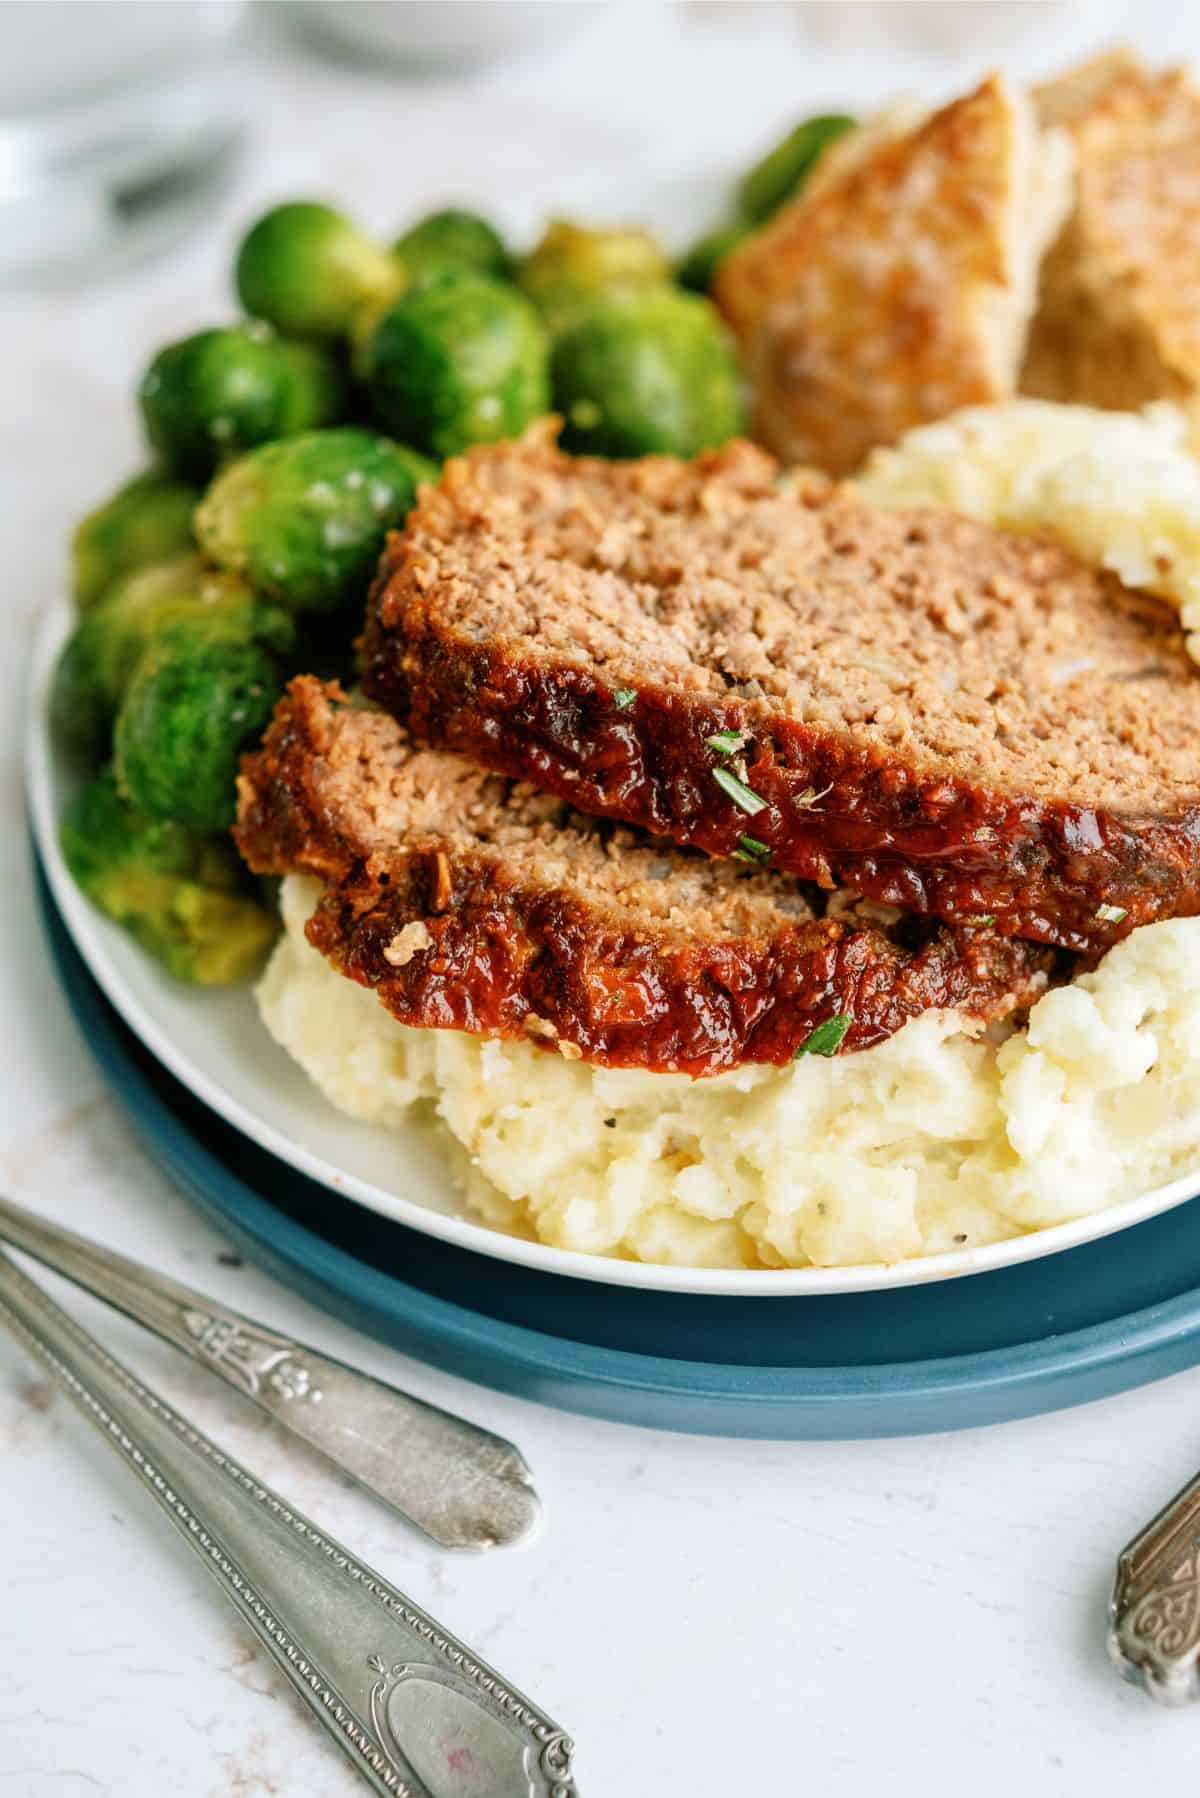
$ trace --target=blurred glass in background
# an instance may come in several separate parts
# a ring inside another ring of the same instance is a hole
[[[134,0],[0,0],[0,282],[54,275],[79,265],[127,259],[163,246],[183,234],[219,192],[235,161],[244,125],[245,104],[237,53],[244,8],[241,0],[204,0],[203,4],[138,3]]]

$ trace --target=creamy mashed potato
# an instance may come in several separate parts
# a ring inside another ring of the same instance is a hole
[[[1178,409],[1161,401],[1134,415],[1030,399],[969,409],[909,433],[893,448],[873,452],[856,484],[866,498],[888,506],[926,505],[953,510],[998,526],[1052,532],[1084,559],[1113,571],[1127,585],[1157,594],[1178,608],[1193,658],[1200,661],[1200,461],[1188,450],[1188,422]]]
[[[1146,926],[1110,952],[1095,972],[1042,997],[1027,1028],[997,1048],[971,1038],[954,1012],[926,1014],[871,1051],[831,1060],[806,1057],[784,1069],[750,1068],[695,1083],[682,1076],[591,1068],[521,1042],[488,1041],[457,1032],[408,1030],[394,1021],[371,993],[332,971],[302,933],[320,889],[294,876],[284,888],[286,931],[257,990],[262,1017],[273,1036],[343,1112],[387,1126],[419,1107],[432,1111],[466,1154],[466,1199],[486,1222],[569,1249],[690,1266],[797,1266],[884,1262],[992,1241],[1101,1209],[1200,1162],[1200,919]]]

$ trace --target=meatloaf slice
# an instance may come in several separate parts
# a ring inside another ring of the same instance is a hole
[[[718,862],[625,829],[585,819],[551,796],[482,772],[453,753],[417,749],[393,718],[349,705],[339,690],[301,676],[281,702],[262,748],[243,762],[237,840],[251,867],[262,873],[312,873],[327,883],[307,935],[338,970],[374,990],[403,1024],[522,1037],[601,1064],[704,1075],[745,1062],[785,1063],[826,1024],[815,1048],[856,1050],[877,1042],[929,1007],[956,1007],[983,1023],[1030,1002],[1045,984],[1053,954],[979,926],[950,929],[840,895],[807,897],[793,881],[755,866],[755,839],[747,838],[746,863]]]
[[[725,857],[750,830],[782,871],[953,920],[993,915],[1000,930],[1078,949],[1100,950],[1140,922],[1200,910],[1200,681],[1172,612],[1049,542],[932,511],[883,511],[813,477],[781,477],[768,455],[738,443],[687,464],[663,457],[621,464],[566,457],[543,435],[454,460],[390,543],[368,607],[363,684],[373,699],[409,720],[414,733],[566,798],[584,812],[624,820]]]

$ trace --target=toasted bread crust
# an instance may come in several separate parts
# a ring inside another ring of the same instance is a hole
[[[872,447],[893,441],[911,427],[963,407],[1007,397],[1013,389],[1041,251],[1057,229],[1070,197],[1065,155],[1043,156],[1027,101],[993,76],[973,92],[855,158],[853,136],[834,148],[835,165],[763,228],[721,262],[715,296],[744,346],[753,385],[755,435],[786,461],[812,463],[836,474],[853,471]]]
[[[1021,375],[1021,391],[1039,396],[1130,409],[1156,398],[1170,398],[1200,416],[1200,95],[1181,69],[1150,73],[1129,56],[1117,54],[1066,76],[1037,95],[1043,116],[1061,121],[1073,138],[1077,171],[1077,204],[1043,265],[1038,306]]]
[[[628,888],[647,840],[613,834],[480,774],[475,778],[489,824],[406,831],[394,808],[414,751],[399,725],[347,707],[339,691],[305,677],[293,682],[260,751],[244,761],[237,838],[251,866],[261,872],[315,874],[327,884],[306,934],[340,972],[370,988],[402,1024],[528,1039],[591,1063],[706,1075],[743,1063],[787,1063],[820,1023],[839,1016],[849,1020],[841,1052],[866,1048],[930,1007],[953,1007],[982,1022],[1030,1003],[1045,985],[1052,956],[983,928],[917,928],[860,921],[852,904],[824,918],[812,914],[788,881],[772,873],[700,863],[709,894],[674,907],[642,902]],[[470,775],[456,757],[424,755],[457,794],[461,820]],[[675,849],[649,846],[667,865],[666,893],[697,862]],[[577,878],[574,863],[598,860],[602,878]],[[535,816],[532,843],[524,834],[526,812]]]
[[[1046,126],[1071,127],[1119,84],[1130,77],[1139,77],[1143,68],[1135,53],[1127,46],[1117,46],[1101,52],[1067,71],[1034,86],[1031,95],[1040,122]]]
[[[876,513],[836,491],[779,492],[768,459],[740,445],[691,463],[604,464],[564,458],[543,442],[485,450],[450,466],[389,547],[368,607],[363,684],[377,703],[409,720],[415,733],[567,799],[582,812],[626,821],[726,857],[747,829],[769,846],[775,868],[951,920],[993,915],[1002,930],[1079,950],[1101,950],[1139,923],[1200,910],[1200,692],[1175,619],[1158,602],[1130,594],[1054,545],[936,513]],[[746,811],[717,776],[730,764],[710,740],[723,732],[745,742],[733,770],[761,805]]]

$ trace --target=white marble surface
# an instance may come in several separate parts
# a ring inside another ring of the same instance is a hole
[[[267,1479],[275,1481],[519,1682],[577,1734],[580,1788],[591,1798],[875,1793],[911,1798],[962,1786],[979,1798],[1170,1791],[1194,1780],[1200,1715],[1162,1713],[1113,1679],[1103,1656],[1103,1612],[1115,1549],[1200,1463],[1200,1371],[1094,1407],[1007,1427],[918,1440],[832,1445],[738,1443],[676,1437],[588,1421],[470,1388],[357,1337],[226,1254],[226,1246],[145,1162],[57,993],[33,915],[21,819],[18,694],[31,624],[60,579],[66,523],[137,459],[128,388],[152,341],[219,316],[228,245],[238,222],[270,196],[315,189],[344,194],[379,229],[456,192],[530,216],[590,185],[741,158],[802,104],[879,93],[895,75],[853,50],[826,64],[797,38],[782,10],[725,38],[641,10],[632,62],[609,31],[581,46],[461,84],[407,87],[275,53],[262,59],[253,151],[230,202],[184,253],[117,279],[0,302],[0,562],[5,578],[3,772],[0,790],[0,1003],[5,1046],[0,1098],[0,1184],[20,1198],[509,1434],[523,1445],[545,1495],[546,1523],[529,1547],[466,1561],[434,1550],[290,1452],[252,1410],[128,1327],[71,1297],[110,1342]],[[0,1793],[3,1798],[346,1798],[358,1788],[159,1517],[104,1448],[0,1337]],[[927,80],[947,88],[957,73],[943,64]],[[1024,67],[1038,66],[1035,45],[1015,47]]]

